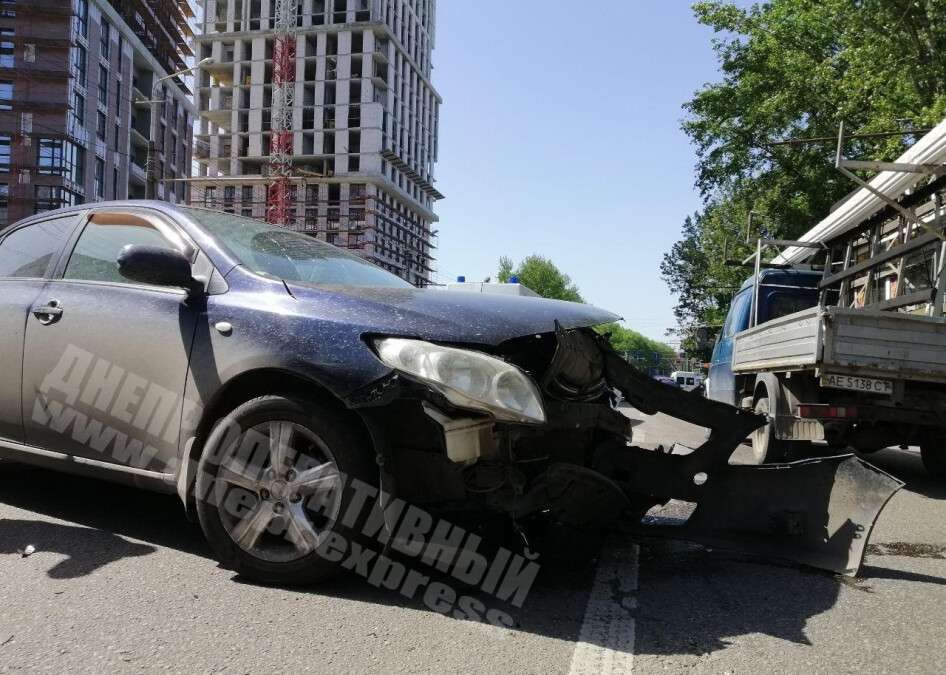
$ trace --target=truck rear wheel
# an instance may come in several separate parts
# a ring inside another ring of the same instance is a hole
[[[770,418],[767,424],[754,432],[749,438],[752,446],[752,463],[757,464],[788,462],[797,459],[814,455],[816,450],[810,441],[796,441],[777,438],[774,419]],[[771,402],[767,396],[763,396],[756,401],[754,410],[757,414],[769,416],[771,410]]]
[[[930,475],[937,478],[946,478],[946,438],[940,438],[934,439],[924,441],[921,445],[921,458],[925,468]]]
[[[758,465],[783,461],[787,458],[789,443],[776,438],[775,423],[771,416],[766,424],[752,433],[750,437],[752,449],[752,457],[753,463]],[[755,414],[769,416],[771,412],[769,396],[762,395],[755,403],[754,410]]]

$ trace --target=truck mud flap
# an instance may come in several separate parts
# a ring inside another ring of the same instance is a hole
[[[697,504],[686,524],[673,527],[641,523],[635,531],[689,540],[711,546],[793,561],[847,575],[857,574],[873,524],[890,498],[904,483],[851,455],[806,460],[785,464],[754,466],[729,465],[730,458],[747,435],[767,422],[764,417],[658,382],[632,367],[601,338],[605,376],[610,385],[620,391],[631,405],[645,414],[661,413],[709,429],[708,440],[687,455],[670,454],[633,447],[614,448],[607,463],[620,469],[622,487],[629,495],[650,497],[656,505],[673,498]],[[559,330],[558,339],[568,344],[574,340],[573,333]]]

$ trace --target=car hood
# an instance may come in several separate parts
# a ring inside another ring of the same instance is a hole
[[[349,322],[363,327],[363,332],[414,337],[433,341],[495,345],[516,337],[554,331],[556,322],[565,328],[587,327],[620,320],[617,315],[590,305],[549,299],[456,291],[403,288],[379,288],[311,285],[295,282],[286,282],[288,290],[299,301],[310,305],[311,311],[328,320]]]

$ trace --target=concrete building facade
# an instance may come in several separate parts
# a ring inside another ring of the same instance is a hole
[[[297,0],[295,29],[295,77],[293,115],[293,187],[290,217],[283,225],[355,251],[414,284],[428,285],[433,271],[434,202],[442,196],[433,185],[438,148],[438,124],[441,99],[431,83],[431,59],[435,34],[435,0]],[[203,0],[203,23],[196,42],[198,59],[212,58],[215,63],[201,71],[196,94],[201,119],[195,154],[199,167],[192,194],[193,202],[257,218],[265,218],[271,129],[274,0]]]
[[[153,81],[183,68],[191,54],[187,42],[190,22],[196,14],[187,0],[0,0],[0,227],[39,211],[93,201],[145,197],[147,139],[156,139],[155,165],[158,197],[178,202],[187,201],[189,186],[182,179],[191,175],[192,129],[196,113],[189,91],[182,80],[166,80],[157,92],[161,103],[149,104]]]

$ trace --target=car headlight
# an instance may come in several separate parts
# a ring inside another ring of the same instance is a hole
[[[527,423],[544,423],[546,419],[539,392],[530,378],[517,367],[502,360],[476,351],[442,346],[419,340],[396,338],[384,338],[374,341],[377,352],[382,362],[394,369],[432,386],[456,406],[488,412],[498,419]]]

